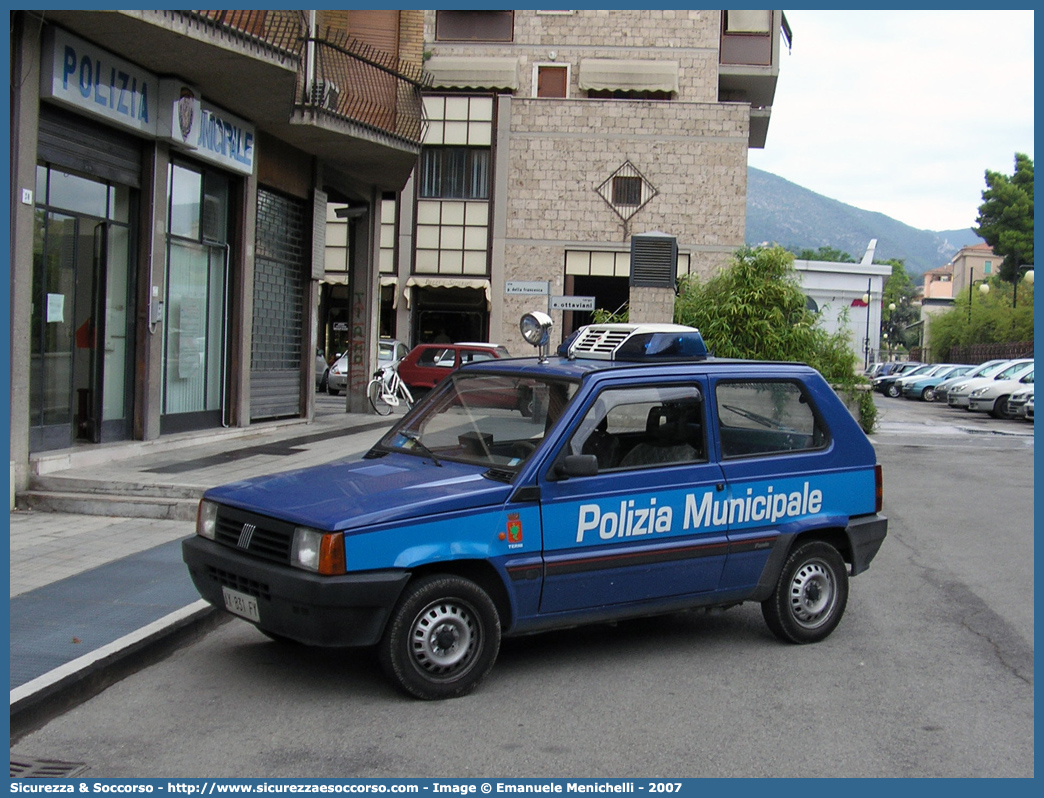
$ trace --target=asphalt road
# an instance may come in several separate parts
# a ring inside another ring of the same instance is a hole
[[[505,641],[494,672],[471,697],[429,704],[401,697],[383,678],[372,654],[322,651],[270,642],[245,622],[232,621],[166,660],[137,673],[19,742],[19,753],[89,765],[84,777],[638,777],[786,776],[795,777],[1033,777],[1033,442],[1030,424],[971,418],[965,411],[881,398],[882,431],[873,437],[885,472],[885,511],[890,519],[889,536],[870,570],[852,580],[848,610],[838,630],[821,644],[799,647],[776,642],[754,604],[715,614],[692,613]]]

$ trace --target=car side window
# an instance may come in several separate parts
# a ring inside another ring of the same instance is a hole
[[[417,365],[425,367],[444,367],[453,368],[455,365],[455,353],[453,350],[436,347],[432,347],[424,350],[420,353],[417,359]]]
[[[702,462],[707,460],[703,419],[703,397],[699,389],[692,385],[666,385],[642,388],[610,389],[602,392],[587,413],[570,440],[568,451],[572,454],[595,455],[600,472]]]
[[[792,381],[722,381],[717,384],[715,394],[717,400],[719,432],[723,457],[732,458],[817,449],[825,445],[827,438],[826,428],[818,419],[800,384]]]
[[[462,363],[480,362],[495,359],[494,353],[484,350],[462,350],[461,355]]]

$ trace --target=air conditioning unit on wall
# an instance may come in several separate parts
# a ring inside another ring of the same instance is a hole
[[[312,83],[310,98],[310,105],[318,106],[328,110],[335,111],[339,101],[340,91],[336,84],[328,80],[317,80]]]

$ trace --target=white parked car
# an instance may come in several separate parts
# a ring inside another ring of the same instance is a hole
[[[947,396],[947,406],[968,409],[971,392],[987,385],[992,381],[1002,381],[1021,378],[1027,371],[1032,370],[1034,361],[1030,359],[1017,359],[1011,361],[990,376],[986,376],[963,381],[949,389]]]
[[[1027,371],[1023,372],[1017,379],[995,380],[970,392],[968,409],[975,412],[987,412],[996,418],[1009,418],[1009,401],[1012,394],[1033,384],[1033,371],[1032,367]]]
[[[1008,408],[1009,414],[1012,418],[1021,419],[1032,420],[1032,410],[1034,391],[1032,387],[1022,389],[1013,393],[1008,401]],[[1027,417],[1027,405],[1031,410],[1031,414]]]
[[[956,385],[966,380],[991,376],[1011,361],[1004,359],[994,359],[980,364],[962,375],[947,378],[935,386],[935,400],[946,403],[949,390]]]

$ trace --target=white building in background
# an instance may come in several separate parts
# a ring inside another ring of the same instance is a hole
[[[853,351],[861,356],[865,365],[874,362],[878,357],[881,347],[882,301],[884,287],[892,271],[891,266],[872,262],[876,239],[872,239],[860,263],[802,260],[795,260],[794,265],[805,294],[821,315],[825,329],[832,333],[847,328]]]

